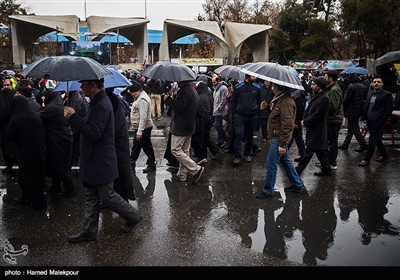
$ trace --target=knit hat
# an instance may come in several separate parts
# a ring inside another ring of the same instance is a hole
[[[133,81],[130,82],[133,84],[128,87],[129,92],[132,92],[130,93],[135,92],[141,90],[142,90],[142,86],[137,82],[133,80]]]
[[[323,77],[317,77],[312,80],[312,81],[324,90],[326,89],[327,84],[327,80]]]
[[[31,98],[32,97],[32,93],[31,88],[30,88],[26,86],[18,86],[16,90],[18,93],[28,98]]]

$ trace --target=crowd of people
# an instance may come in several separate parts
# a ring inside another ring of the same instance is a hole
[[[169,81],[144,77],[137,73],[124,72],[132,84],[116,95],[113,88],[104,88],[104,79],[81,81],[81,90],[61,92],[53,90],[58,81],[49,80],[48,75],[38,80],[25,78],[18,73],[11,75],[4,71],[0,80],[0,146],[6,167],[2,172],[13,172],[13,166],[18,165],[18,183],[22,191],[22,196],[15,199],[17,204],[29,204],[35,209],[46,209],[45,192],[56,192],[61,196],[68,197],[77,195],[71,177],[71,169],[74,162],[80,162],[80,175],[86,196],[84,222],[79,232],[67,238],[72,242],[96,240],[100,207],[108,207],[127,220],[120,230],[130,232],[142,219],[141,213],[129,204],[129,200],[135,200],[132,175],[142,148],[147,158],[144,173],[156,171],[156,160],[151,140],[154,121],[161,120],[163,113],[171,117],[167,146],[164,156],[175,180],[185,182],[191,175],[193,184],[197,184],[203,175],[208,158],[208,149],[212,155],[210,159],[216,159],[226,153],[233,154],[232,166],[238,169],[243,160],[248,163],[261,149],[254,140],[255,131],[259,131],[262,137],[261,142],[271,141],[266,162],[266,176],[263,190],[255,195],[259,200],[272,196],[280,162],[291,184],[284,191],[299,192],[304,188],[301,176],[315,153],[322,171],[314,172],[314,176],[329,176],[340,167],[337,161],[338,150],[348,150],[354,135],[360,147],[354,151],[365,152],[364,159],[359,163],[360,167],[369,165],[376,147],[381,155],[376,161],[381,162],[389,158],[388,152],[382,142],[380,133],[389,120],[400,130],[398,120],[390,120],[392,111],[400,107],[396,72],[391,64],[380,67],[375,75],[369,76],[354,74],[343,76],[338,71],[330,69],[311,73],[301,71],[298,77],[305,90],[294,89],[246,74],[243,81],[228,78],[212,72],[198,76],[196,81]],[[367,142],[362,135],[359,124],[360,119],[365,121],[370,133]],[[339,132],[344,124],[349,128],[343,144],[338,143]],[[299,156],[291,160],[288,151],[295,142]],[[131,149],[128,132],[131,128],[134,132]],[[124,107],[125,102],[128,107],[128,122]],[[51,186],[46,186],[46,178],[51,178]],[[215,139],[210,135],[213,128],[217,134]]]

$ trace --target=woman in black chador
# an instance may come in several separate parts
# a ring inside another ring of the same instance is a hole
[[[72,131],[69,124],[64,116],[64,107],[61,96],[56,92],[54,92],[50,89],[45,89],[36,96],[36,100],[41,106],[39,114],[43,122],[44,129],[46,134],[47,153],[46,160],[46,175],[52,178],[52,184],[50,188],[51,191],[59,192],[59,195],[72,196],[76,196],[75,188],[72,181],[70,165],[72,152],[72,146],[73,138]],[[64,189],[61,189],[61,181],[63,184]]]
[[[30,203],[36,209],[45,209],[46,207],[44,192],[45,188],[45,157],[46,153],[45,134],[40,116],[31,109],[26,98],[22,96],[14,96],[11,102],[11,112],[8,130],[6,136],[7,140],[14,142],[16,147],[16,153],[19,167],[18,176],[18,183],[22,190],[22,197],[15,199],[17,203],[24,204]]]
[[[10,88],[3,88],[0,93],[0,145],[3,157],[6,167],[2,172],[11,172],[14,164],[17,163],[15,148],[14,143],[7,140],[6,138],[6,134],[9,124],[11,109],[11,101],[15,93],[15,91]]]

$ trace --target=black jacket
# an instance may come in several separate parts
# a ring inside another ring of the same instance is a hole
[[[367,89],[363,84],[358,81],[357,82],[358,78],[357,80],[351,80],[350,84],[347,88],[343,99],[344,117],[353,118],[358,118],[362,116],[363,112],[362,105],[362,101],[366,99]]]

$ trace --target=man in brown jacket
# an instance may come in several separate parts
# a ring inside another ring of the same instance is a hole
[[[270,104],[267,104],[265,101],[261,102],[260,108],[264,110],[266,109],[270,111],[267,127],[268,132],[271,142],[267,160],[267,168],[266,177],[263,190],[255,196],[257,197],[255,198],[262,199],[272,196],[277,175],[278,164],[281,163],[291,184],[290,186],[285,188],[285,192],[300,192],[303,188],[303,184],[298,174],[297,173],[292,161],[287,152],[288,150],[288,143],[292,137],[293,128],[296,114],[296,107],[295,102],[290,93],[289,88],[277,84],[273,84],[272,89],[274,96]]]

